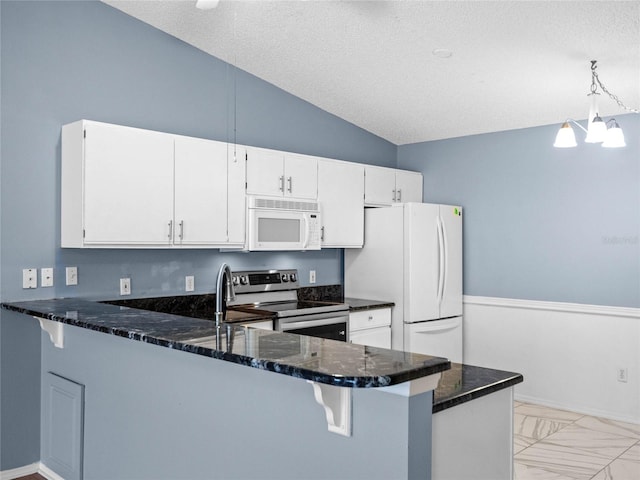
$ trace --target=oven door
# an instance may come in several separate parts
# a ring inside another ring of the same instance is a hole
[[[336,312],[332,313],[324,313],[283,318],[276,319],[276,330],[284,332],[336,340],[346,342],[348,341],[348,312]]]

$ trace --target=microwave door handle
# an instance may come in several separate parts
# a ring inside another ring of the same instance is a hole
[[[309,223],[306,215],[303,215],[304,233],[304,238],[303,249],[306,249],[308,245],[309,241]]]

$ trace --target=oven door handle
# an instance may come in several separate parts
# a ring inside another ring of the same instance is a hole
[[[306,328],[336,324],[345,323],[348,317],[344,316],[345,317],[339,317],[327,318],[315,320],[307,320],[292,322],[280,323],[281,329],[284,332],[295,329]]]

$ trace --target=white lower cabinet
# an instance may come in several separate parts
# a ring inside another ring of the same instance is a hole
[[[351,343],[384,348],[391,348],[391,308],[382,308],[363,311],[352,312],[349,316],[349,341]]]

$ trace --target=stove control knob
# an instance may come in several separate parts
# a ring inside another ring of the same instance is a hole
[[[241,285],[247,285],[249,283],[248,280],[248,276],[242,276],[241,278],[240,276],[240,281]]]
[[[284,272],[281,276],[282,281],[284,282],[288,282],[289,280],[289,275],[285,273]]]
[[[240,278],[237,276],[233,276],[232,278],[232,282],[234,286],[238,286],[240,283]]]
[[[291,273],[290,276],[290,281],[292,282],[296,282],[297,280],[296,275],[295,273]]]

